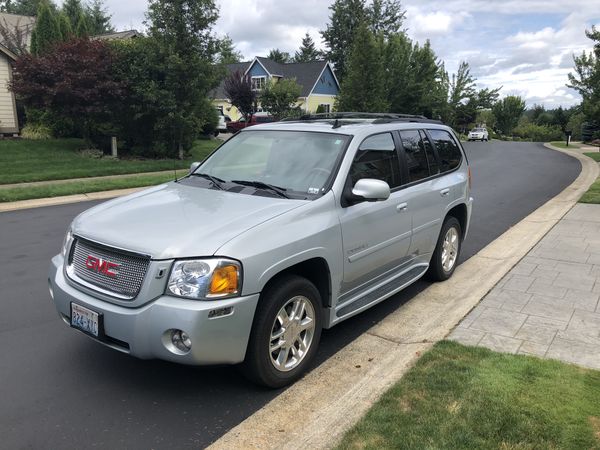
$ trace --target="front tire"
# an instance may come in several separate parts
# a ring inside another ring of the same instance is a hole
[[[313,360],[317,350],[322,328],[321,298],[319,292],[311,282],[299,276],[291,275],[279,278],[263,292],[256,311],[245,360],[243,364],[243,374],[256,383],[272,388],[279,388],[292,383],[301,377]]]
[[[433,254],[427,274],[428,278],[434,281],[444,281],[450,278],[455,270],[462,246],[462,229],[459,221],[454,216],[448,216],[444,222],[441,230],[435,250]]]

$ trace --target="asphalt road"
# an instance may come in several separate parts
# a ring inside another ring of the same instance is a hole
[[[0,448],[14,449],[21,448],[197,448],[207,445],[265,404],[279,392],[257,388],[248,382],[232,367],[197,368],[156,361],[141,361],[106,348],[64,325],[57,316],[48,294],[47,273],[50,258],[59,251],[65,230],[73,217],[95,203],[90,202],[0,214]],[[472,167],[475,204],[470,234],[463,248],[462,260],[470,257],[514,224],[561,191],[575,179],[581,170],[579,162],[562,154],[545,149],[539,144],[490,142],[465,144]],[[394,297],[324,333],[318,358],[322,362],[428,285],[420,281]]]

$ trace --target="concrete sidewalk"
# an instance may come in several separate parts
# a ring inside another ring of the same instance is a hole
[[[600,370],[600,205],[586,204],[577,204],[552,229],[485,297],[480,304],[469,313],[448,338],[464,344],[483,346],[493,350],[511,353],[528,354],[565,361]]]

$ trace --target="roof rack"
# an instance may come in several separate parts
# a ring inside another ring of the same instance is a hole
[[[375,113],[353,112],[335,112],[331,113],[308,114],[295,118],[286,118],[281,121],[297,122],[300,121],[335,121],[334,126],[336,128],[342,125],[340,121],[349,120],[349,124],[356,120],[371,120],[375,123],[379,124],[383,123],[400,122],[413,122],[428,123],[443,124],[441,120],[430,119],[421,115],[414,115],[394,113]]]

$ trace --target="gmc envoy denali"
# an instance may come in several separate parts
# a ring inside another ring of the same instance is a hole
[[[449,127],[423,117],[389,114],[340,113],[310,116],[247,128],[224,143],[201,163],[195,163],[184,178],[95,206],[78,216],[67,231],[61,253],[52,259],[49,276],[50,294],[63,321],[111,348],[145,359],[155,358],[192,365],[241,363],[244,374],[264,386],[281,387],[300,377],[316,354],[322,329],[331,327],[388,298],[425,275],[440,282],[452,276],[471,216],[470,169],[460,142]]]

